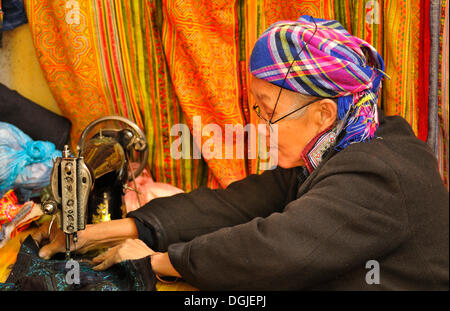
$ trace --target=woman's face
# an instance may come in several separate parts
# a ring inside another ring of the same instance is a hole
[[[322,110],[330,109],[330,107],[322,107],[323,101],[326,106],[335,105],[333,101],[327,99],[323,99],[304,108],[300,117],[293,119],[283,119],[271,126],[278,126],[278,137],[277,141],[273,139],[269,140],[270,130],[266,127],[266,141],[269,147],[278,151],[278,165],[284,168],[289,168],[304,165],[301,154],[306,145],[318,134],[334,123],[336,117],[337,109],[334,109],[334,116],[327,116],[328,112]],[[252,76],[250,88],[256,104],[260,107],[261,115],[268,120],[272,117],[272,112],[281,88],[261,79]],[[277,106],[272,119],[274,121],[299,107],[298,104],[298,98],[294,92],[284,89],[283,88]],[[308,104],[305,102],[300,104],[303,105]],[[261,119],[260,122],[265,123]]]

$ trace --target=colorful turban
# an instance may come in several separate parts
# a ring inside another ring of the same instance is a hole
[[[256,77],[292,91],[311,96],[327,98],[337,98],[338,106],[338,119],[343,121],[342,133],[335,147],[338,151],[355,142],[364,142],[372,139],[378,126],[377,103],[381,80],[384,75],[384,62],[374,47],[362,40],[349,34],[339,22],[332,20],[318,19],[307,16],[302,16],[296,21],[280,21],[270,26],[260,37],[255,44],[250,60],[250,72]],[[283,81],[292,63],[291,69],[283,85]]]

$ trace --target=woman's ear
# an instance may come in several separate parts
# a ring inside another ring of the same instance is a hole
[[[320,119],[319,117],[320,127],[320,131],[323,131],[334,124],[336,122],[337,116],[337,106],[336,102],[330,99],[326,98],[318,102],[319,113]]]

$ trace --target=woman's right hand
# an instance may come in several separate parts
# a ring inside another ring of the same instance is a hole
[[[49,259],[57,253],[61,253],[66,251],[65,240],[66,242],[66,236],[64,232],[58,227],[56,220],[52,224],[50,235],[49,230],[50,222],[47,222],[41,225],[38,229],[32,236],[32,237],[41,248],[39,252],[39,257],[45,259]],[[76,250],[79,253],[84,253],[88,251],[85,240],[83,237],[83,231],[79,231],[77,235],[78,235],[78,240],[75,246],[73,242],[73,238],[71,235],[71,247],[70,251],[72,252]]]
[[[91,250],[118,245],[127,239],[138,239],[138,233],[135,222],[132,218],[124,218],[96,224],[87,224],[85,229],[77,232],[78,238],[76,245],[74,245],[72,235],[71,238],[70,251],[83,254]],[[54,254],[66,251],[65,246],[65,234],[58,226],[56,221],[54,221],[49,234],[49,228],[50,222],[44,223],[32,236],[33,238],[41,248],[39,252],[39,257],[46,259],[50,259]]]

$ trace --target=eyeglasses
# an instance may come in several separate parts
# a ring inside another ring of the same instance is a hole
[[[253,107],[253,109],[258,117],[266,123],[272,131],[272,127],[271,125],[276,123],[289,116],[306,107],[318,101],[322,100],[322,98],[320,98],[312,101],[288,113],[274,121],[271,121],[273,114],[269,120],[264,117],[261,113],[261,109],[259,105],[255,104]]]
[[[319,100],[316,100],[312,101],[301,107],[281,117],[275,121],[272,121],[276,108],[278,104],[281,93],[283,89],[283,87],[292,67],[294,62],[303,51],[305,46],[307,46],[313,37],[314,37],[317,30],[317,25],[314,18],[310,16],[314,23],[315,28],[313,33],[311,37],[310,38],[300,50],[293,59],[290,64],[287,72],[284,78],[280,87],[280,90],[271,115],[270,119],[268,120],[261,115],[261,109],[256,103],[253,107],[254,110],[257,115],[260,119],[264,120],[271,130],[272,130],[272,126],[271,125],[302,109]]]

